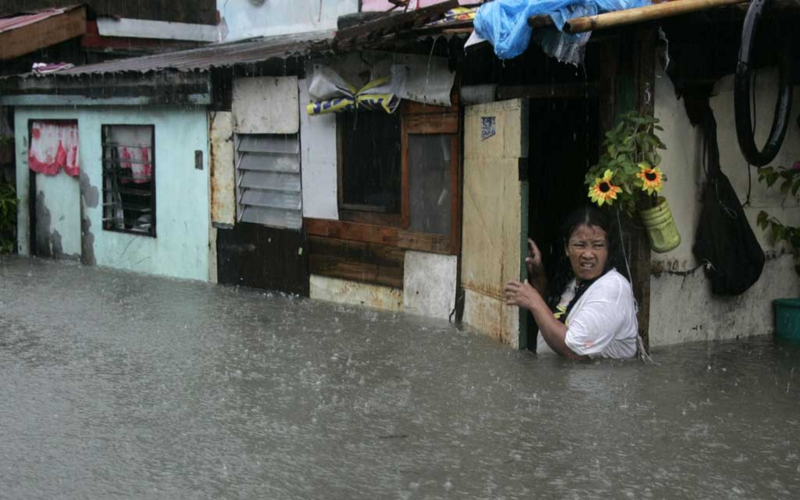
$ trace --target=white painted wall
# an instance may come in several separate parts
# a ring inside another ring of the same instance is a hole
[[[653,254],[654,268],[662,267],[667,271],[651,278],[650,341],[652,346],[704,340],[733,338],[772,333],[772,299],[796,296],[800,290],[800,279],[794,271],[794,257],[782,254],[785,248],[774,248],[755,222],[758,212],[764,210],[790,224],[800,224],[800,209],[794,200],[784,200],[775,189],[768,190],[757,182],[757,171],[748,167],[738,147],[733,114],[733,77],[729,76],[718,82],[711,103],[718,125],[718,137],[722,167],[742,201],[747,197],[748,173],[752,174],[751,205],[745,208],[745,212],[765,251],[775,258],[768,261],[761,279],[741,297],[721,298],[712,295],[703,271],[699,269],[689,277],[670,273],[692,270],[699,264],[691,253],[701,208],[700,202],[704,178],[701,160],[701,133],[689,123],[682,100],[677,100],[671,80],[658,68],[655,89],[655,112],[665,130],[660,136],[669,149],[663,153],[662,169],[669,178],[662,193],[668,200],[683,240],[679,248],[665,254]],[[765,73],[758,76],[756,107],[757,111],[757,144],[763,144],[771,124],[777,90],[776,73]],[[800,128],[795,121],[800,109],[800,88],[795,88],[792,118],[784,145],[773,165],[790,166],[800,158]]]
[[[308,81],[302,78],[299,82],[300,99],[299,104],[302,176],[303,217],[338,220],[338,200],[336,115],[330,114],[310,117],[306,111],[306,106],[310,101],[308,93]]]
[[[266,0],[259,6],[248,0],[217,0],[217,8],[227,29],[223,41],[232,41],[255,37],[280,35],[336,29],[338,16],[358,12],[359,4],[358,0]]]

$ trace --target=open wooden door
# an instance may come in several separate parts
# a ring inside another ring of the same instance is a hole
[[[528,139],[528,101],[518,99],[466,107],[465,118],[462,260],[461,281],[465,292],[463,322],[516,348],[525,348],[527,344],[526,312],[504,304],[503,288],[510,279],[525,279],[525,249],[528,225],[528,196],[527,173]]]

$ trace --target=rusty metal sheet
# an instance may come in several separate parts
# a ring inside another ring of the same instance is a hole
[[[211,114],[209,122],[210,126],[210,154],[211,186],[211,207],[212,223],[229,226],[233,226],[235,222],[235,177],[234,173],[235,157],[233,134],[233,117],[231,112],[216,112]]]
[[[250,41],[212,44],[200,48],[105,62],[96,64],[81,66],[58,72],[58,75],[70,75],[74,76],[126,72],[138,72],[145,73],[166,69],[176,69],[182,71],[203,70],[215,67],[228,67],[233,65],[260,62],[275,58],[283,58],[315,52],[323,53],[330,50],[334,32],[330,31],[268,37]]]
[[[71,9],[48,9],[37,13],[26,14],[0,19],[0,33],[20,28],[36,23],[54,16],[60,15]]]

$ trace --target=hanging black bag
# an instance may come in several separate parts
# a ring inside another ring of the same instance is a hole
[[[703,127],[707,181],[704,192],[702,209],[693,249],[693,253],[700,262],[706,264],[705,268],[712,285],[712,292],[716,295],[730,296],[742,294],[760,278],[765,262],[765,256],[745,215],[740,201],[730,182],[721,170],[717,140],[717,126],[710,106],[705,113]]]

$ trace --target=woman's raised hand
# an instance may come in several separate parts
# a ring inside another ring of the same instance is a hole
[[[528,255],[525,260],[529,276],[534,277],[544,276],[544,270],[541,253],[535,242],[530,238],[528,238]]]

